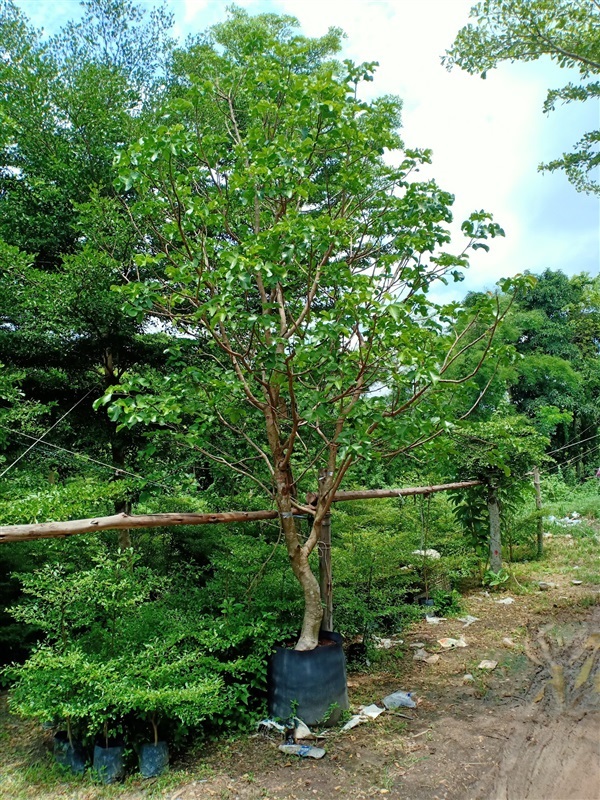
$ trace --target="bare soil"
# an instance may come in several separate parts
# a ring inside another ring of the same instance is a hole
[[[594,596],[564,586],[540,595],[515,597],[515,603],[507,606],[495,602],[505,596],[472,595],[468,612],[481,619],[467,628],[453,619],[434,626],[424,622],[413,628],[404,645],[422,641],[429,651],[440,651],[441,659],[433,665],[412,661],[413,649],[405,646],[400,664],[392,666],[393,655],[385,654],[390,669],[375,674],[350,676],[349,686],[354,703],[379,702],[383,696],[397,689],[413,689],[419,698],[417,710],[398,709],[398,714],[386,714],[345,734],[334,733],[323,740],[329,755],[317,762],[283,756],[276,750],[280,740],[257,737],[249,742],[231,744],[225,756],[220,751],[213,778],[179,788],[168,796],[173,800],[193,800],[213,796],[244,800],[267,797],[286,800],[333,796],[359,798],[382,796],[407,800],[599,800],[600,791],[600,609]],[[443,653],[437,644],[439,638],[463,635],[469,646]],[[476,668],[482,659],[497,660],[499,665],[490,673]],[[462,682],[468,672],[475,676],[472,684]],[[509,637],[514,646],[502,641]]]
[[[379,703],[386,694],[399,689],[413,691],[419,700],[417,708],[387,713],[346,733],[331,731],[318,743],[328,751],[321,761],[285,755],[278,750],[281,738],[258,733],[229,741],[216,742],[176,763],[169,778],[143,782],[137,777],[118,787],[99,787],[88,778],[48,781],[48,772],[39,772],[40,763],[50,764],[47,734],[4,713],[0,754],[0,797],[37,800],[118,797],[127,800],[160,796],[169,800],[202,800],[213,797],[225,800],[305,800],[309,798],[356,798],[387,797],[401,800],[600,800],[600,593],[597,584],[571,585],[572,571],[549,572],[547,564],[545,573],[535,577],[557,585],[546,591],[537,591],[535,582],[510,605],[497,603],[508,595],[476,592],[465,598],[466,612],[480,619],[468,627],[454,618],[434,626],[424,621],[405,631],[403,644],[382,654],[367,673],[349,673],[349,691],[352,705]],[[435,665],[412,660],[416,642],[422,642],[430,653],[441,653]],[[444,652],[437,639],[464,636],[468,647]],[[482,658],[499,662],[492,672],[477,668]],[[474,677],[472,682],[463,681],[468,672]]]

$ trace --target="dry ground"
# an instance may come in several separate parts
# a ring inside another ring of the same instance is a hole
[[[256,734],[232,741],[215,743],[175,765],[170,776],[145,783],[133,777],[119,787],[97,787],[89,777],[66,780],[51,764],[47,734],[4,713],[0,754],[0,797],[18,800],[64,798],[83,800],[117,797],[127,800],[156,797],[178,800],[213,798],[234,800],[381,797],[408,800],[598,800],[600,796],[600,621],[599,550],[597,541],[582,550],[576,540],[556,537],[551,543],[550,558],[535,565],[525,565],[532,581],[511,593],[513,605],[498,604],[507,593],[487,595],[478,591],[465,598],[466,611],[480,619],[469,627],[452,618],[436,626],[423,622],[406,631],[404,645],[384,654],[370,672],[349,674],[350,697],[353,704],[378,702],[392,690],[412,690],[419,699],[418,709],[387,713],[346,733],[332,732],[324,739],[327,756],[320,761],[285,756],[278,751],[279,740]],[[432,665],[412,660],[415,642],[423,642],[430,652],[440,652],[440,660]],[[437,639],[463,634],[468,647],[441,652]],[[494,659],[499,665],[489,673],[476,667],[482,659]],[[558,585],[542,593],[535,587],[542,578]],[[571,579],[586,576],[582,585],[572,586]],[[472,684],[462,681],[467,672],[474,676]]]

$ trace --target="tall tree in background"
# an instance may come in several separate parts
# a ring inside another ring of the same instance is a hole
[[[122,303],[110,287],[123,281],[122,263],[129,261],[135,240],[120,213],[114,187],[114,157],[117,146],[140,135],[151,116],[151,107],[165,82],[164,71],[170,57],[171,15],[160,9],[148,13],[127,0],[85,0],[81,22],[68,24],[54,39],[46,41],[11,0],[0,0],[0,450],[1,473],[68,411],[81,401],[42,444],[38,445],[6,475],[2,500],[23,499],[24,518],[32,520],[44,515],[101,512],[126,508],[132,491],[125,480],[111,483],[107,479],[136,469],[137,440],[92,409],[92,402],[132,364],[159,364],[164,360],[165,336],[147,335],[136,321],[122,312]],[[13,603],[19,584],[9,577],[13,570],[31,570],[41,557],[4,549],[0,555],[0,606]],[[2,625],[2,656],[20,655],[25,631]],[[92,197],[103,212],[90,218],[86,208]],[[55,488],[54,509],[41,500]],[[82,476],[80,481],[64,482],[73,476]],[[90,458],[107,466],[91,466]]]
[[[569,83],[562,88],[550,90],[544,104],[544,112],[552,111],[558,102],[586,101],[600,98],[600,83],[596,77],[600,72],[600,3],[596,0],[484,0],[473,7],[470,14],[474,22],[467,25],[459,32],[451,49],[447,51],[444,61],[449,69],[456,65],[472,74],[479,73],[485,78],[486,72],[504,61],[532,61],[547,55],[560,66],[579,70],[580,84]],[[576,188],[589,193],[600,193],[597,171],[600,161],[598,149],[600,130],[593,130],[584,135],[571,151],[539,168],[550,170],[562,169]]]
[[[577,477],[581,479],[590,473],[597,458],[600,428],[600,278],[591,278],[585,274],[568,277],[559,271],[546,270],[533,286],[525,288],[518,298],[508,321],[505,335],[514,339],[516,350],[523,357],[515,362],[513,378],[509,381],[511,399],[517,410],[538,421],[543,427],[554,418],[557,422],[546,429],[547,434],[555,431],[552,440],[552,449],[561,451],[555,455],[559,464],[574,466]],[[556,412],[569,412],[562,419]]]
[[[90,390],[96,397],[132,363],[159,357],[164,344],[155,349],[136,321],[124,314],[111,286],[123,280],[122,262],[130,260],[134,239],[123,221],[113,187],[116,146],[139,135],[148,122],[172,44],[167,35],[173,18],[163,10],[143,11],[127,0],[85,0],[82,21],[68,24],[55,38],[45,42],[11,0],[0,3],[0,37],[3,53],[0,63],[0,269],[3,277],[0,292],[0,360],[8,374],[18,376],[22,395],[20,405],[8,404],[3,423],[28,435],[38,435]],[[120,469],[125,465],[126,440],[104,416],[92,414],[92,395],[59,430],[58,443],[104,457]],[[92,196],[103,211],[91,220],[85,209]],[[11,447],[30,443],[26,439],[11,439]],[[98,248],[109,241],[110,248]]]

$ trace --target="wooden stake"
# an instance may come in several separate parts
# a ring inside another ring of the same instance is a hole
[[[490,568],[493,573],[498,573],[502,567],[502,553],[501,532],[500,513],[497,495],[495,490],[490,489],[487,500],[489,514],[490,534],[489,542],[490,560]]]
[[[533,481],[535,492],[535,498],[536,508],[538,512],[537,525],[537,554],[538,558],[542,556],[543,552],[543,519],[541,514],[542,506],[542,502],[540,482],[540,474],[537,465],[533,470]]]
[[[324,610],[322,622],[322,629],[326,631],[333,631],[333,603],[332,580],[331,545],[331,515],[327,514],[322,522],[321,529],[321,535],[318,547],[319,557],[319,565],[321,598]]]

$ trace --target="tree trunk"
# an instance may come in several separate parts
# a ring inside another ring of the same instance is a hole
[[[305,607],[301,633],[298,641],[294,649],[302,651],[311,650],[317,646],[323,617],[323,610],[319,583],[309,565],[308,556],[301,546],[297,551],[296,557],[292,559],[292,568],[302,587],[304,598]]]
[[[490,524],[490,538],[489,542],[490,550],[490,568],[492,572],[497,573],[502,569],[502,551],[501,536],[500,513],[499,505],[496,490],[490,489],[487,500]]]
[[[533,468],[533,480],[535,492],[535,501],[538,514],[537,521],[537,555],[539,559],[543,553],[543,519],[541,514],[542,508],[542,503],[540,481],[540,474],[537,466]]]

